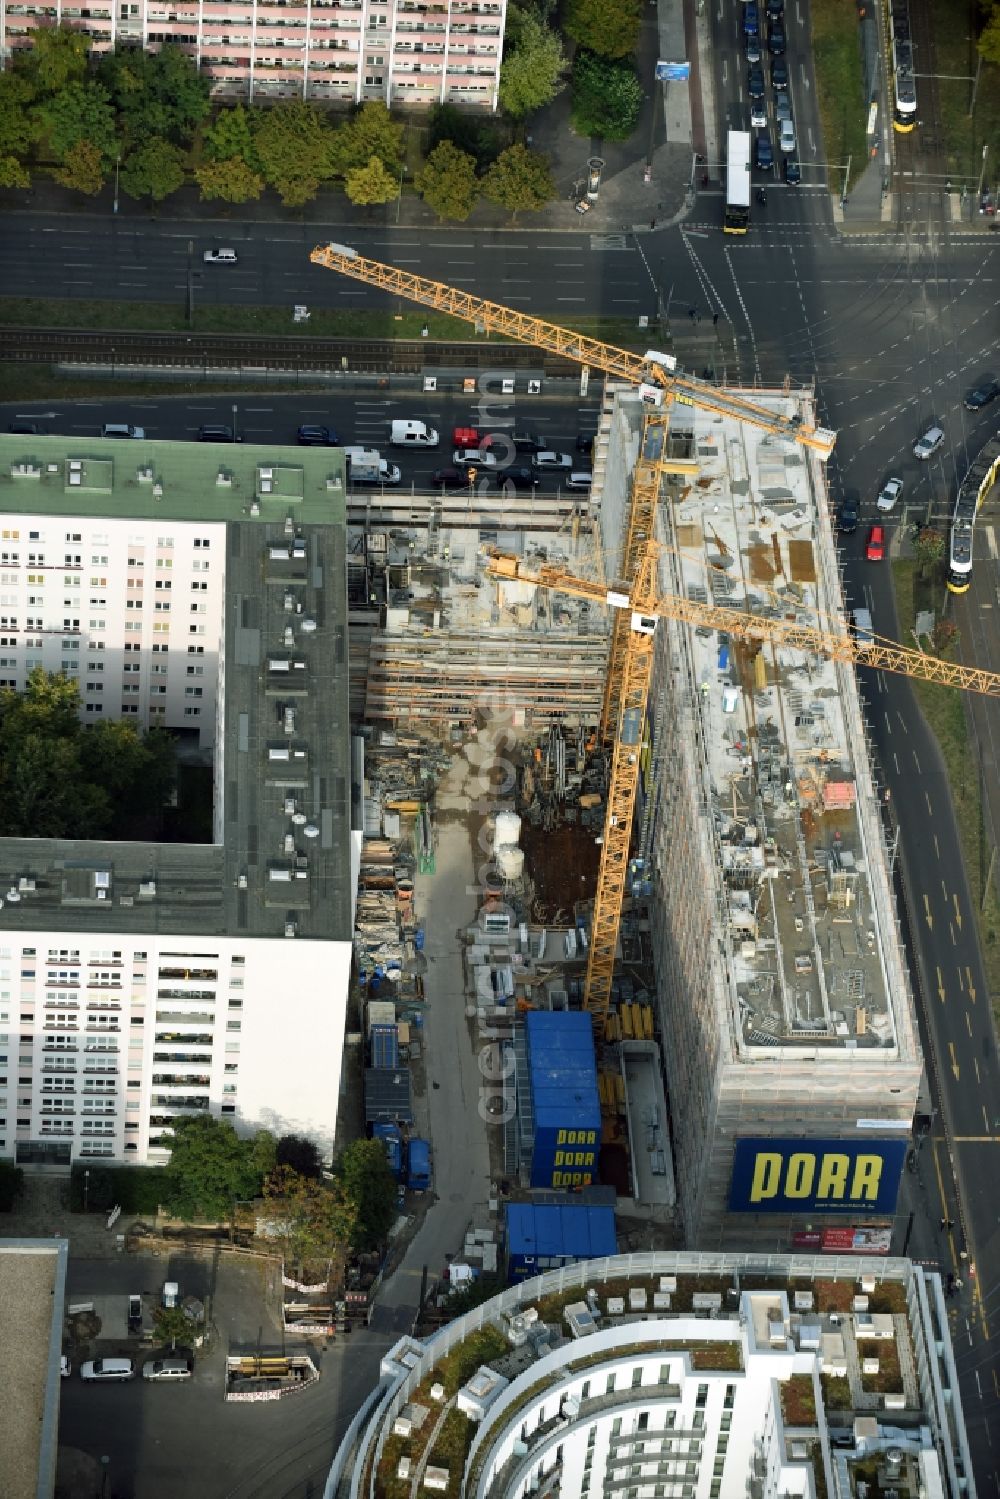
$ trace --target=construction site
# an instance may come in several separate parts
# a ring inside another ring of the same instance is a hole
[[[913,1002],[896,920],[879,801],[872,778],[855,670],[858,659],[921,675],[916,653],[858,647],[847,628],[824,464],[836,438],[817,426],[811,390],[723,391],[673,374],[669,355],[634,356],[593,345],[569,353],[601,364],[609,377],[593,452],[593,487],[586,499],[480,495],[371,498],[351,519],[353,701],[369,726],[371,780],[378,782],[378,746],[410,740],[409,793],[434,805],[432,756],[445,765],[488,728],[503,749],[480,767],[480,797],[469,800],[469,834],[484,852],[477,923],[465,933],[468,1011],[486,1041],[504,1048],[502,1173],[514,1183],[579,1188],[598,1181],[702,1247],[788,1244],[806,1216],[831,1211],[889,1225],[923,1072]],[[534,1073],[526,1020],[581,1009],[592,1017],[599,1149],[575,1154],[571,1173],[538,1179]],[[565,343],[561,330],[437,288],[331,248],[324,263],[434,305],[446,305],[554,349]],[[867,1147],[887,1180],[876,1190],[810,1191],[813,1171],[838,1173]],[[790,1162],[788,1191],[770,1186]],[[753,1151],[769,1165],[743,1165]]]

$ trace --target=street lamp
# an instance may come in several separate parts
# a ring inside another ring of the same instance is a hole
[[[980,206],[980,211],[982,211],[982,192],[986,169],[986,165],[989,147],[987,142],[982,149],[982,164],[977,192],[977,196]]]
[[[405,163],[401,163],[400,169],[398,190],[397,197],[397,206],[396,223],[400,223],[400,218],[402,194],[403,181],[406,174],[406,167]]]
[[[115,172],[115,181],[113,207],[113,213],[117,214],[119,210],[119,182],[120,160],[120,153],[116,155]]]
[[[89,1169],[85,1169],[84,1174],[84,1195],[83,1206],[85,1214],[88,1210],[89,1192],[89,1179],[90,1173]]]
[[[238,413],[238,405],[234,402],[232,405],[232,433],[234,444],[238,439],[237,423]]]

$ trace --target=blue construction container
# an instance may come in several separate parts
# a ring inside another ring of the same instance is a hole
[[[567,1263],[615,1255],[617,1251],[614,1209],[610,1206],[590,1206],[574,1203],[562,1206],[527,1203],[508,1203],[506,1211],[507,1278],[511,1282],[526,1279]]]
[[[389,1166],[396,1180],[401,1180],[403,1172],[403,1145],[400,1129],[393,1123],[376,1123],[373,1127],[372,1134],[373,1138],[381,1140],[385,1149]]]
[[[370,1033],[371,1067],[378,1069],[393,1069],[399,1067],[398,1029],[396,1025],[373,1025]]]
[[[601,1137],[601,1119],[592,1024],[589,1014],[576,1011],[553,1012],[539,1011],[526,1015],[526,1033],[534,1139],[530,1180],[531,1187],[575,1188],[589,1185],[595,1180]]]
[[[430,1188],[431,1180],[430,1146],[428,1140],[413,1138],[409,1141],[408,1150],[407,1185],[411,1190],[424,1191]]]

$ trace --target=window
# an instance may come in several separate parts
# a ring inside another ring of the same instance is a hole
[[[199,687],[185,687],[185,696],[200,698],[203,696],[203,689]]]
[[[169,591],[172,586],[171,580],[156,579],[155,588],[158,591]]]
[[[204,646],[199,646],[189,645],[187,648],[187,654],[192,655],[192,654],[203,655],[204,653]]]
[[[642,1369],[640,1365],[632,1369],[631,1384],[631,1388],[635,1389],[641,1387],[642,1383]]]
[[[189,676],[202,676],[204,673],[204,667],[199,665],[189,665],[186,669],[186,674]]]
[[[184,709],[184,717],[195,717],[200,716],[200,707],[194,707],[186,706]]]
[[[208,588],[207,582],[201,581],[195,581],[190,584],[191,591],[198,592],[206,592]]]
[[[194,541],[194,549],[208,549],[210,546],[210,540],[206,538],[196,538]]]
[[[616,1385],[616,1374],[614,1372],[607,1374],[605,1394],[609,1395],[615,1392]],[[613,1430],[613,1435],[618,1435]],[[620,1430],[620,1421],[618,1423],[619,1428]]]

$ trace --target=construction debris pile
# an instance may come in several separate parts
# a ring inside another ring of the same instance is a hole
[[[608,756],[597,749],[596,734],[581,727],[573,732],[552,725],[535,745],[519,776],[518,803],[530,825],[549,831],[560,821],[568,825],[579,824],[598,833],[603,825],[608,782]]]

